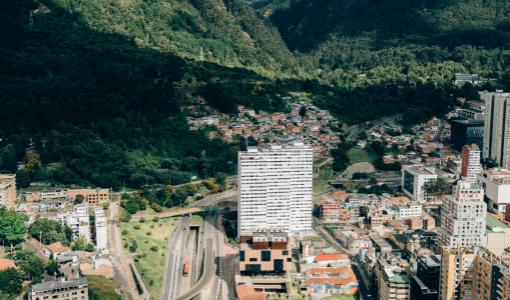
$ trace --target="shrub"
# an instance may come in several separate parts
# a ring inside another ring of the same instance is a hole
[[[150,249],[151,250],[155,252],[159,251],[158,250],[158,246],[154,245],[155,246],[151,246]]]
[[[142,223],[146,222],[145,221],[145,218],[140,218],[139,222]]]
[[[134,229],[138,230],[142,227],[138,224],[135,224],[133,227]]]
[[[146,234],[146,235],[150,236],[151,235],[151,231],[147,231]]]
[[[129,233],[128,230],[124,229],[122,232],[122,235],[127,235]]]
[[[155,216],[152,220],[153,222],[157,222],[161,219],[160,218],[156,216],[156,218]]]

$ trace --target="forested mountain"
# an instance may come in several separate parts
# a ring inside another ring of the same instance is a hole
[[[289,48],[300,53],[302,66],[329,81],[348,86],[369,84],[392,81],[408,81],[412,83],[431,79],[435,82],[443,82],[451,79],[454,72],[471,72],[497,78],[503,75],[510,60],[510,52],[508,48],[510,41],[510,5],[509,1],[489,0],[385,0],[296,0],[292,1],[276,0],[270,5],[262,5],[264,12],[279,29]]]
[[[443,114],[454,102],[459,90],[448,84],[454,71],[472,71],[509,81],[502,75],[509,56],[505,47],[508,39],[503,16],[508,7],[496,7],[497,1],[480,1],[477,7],[488,14],[473,20],[472,8],[462,6],[468,1],[416,1],[393,0],[389,1],[361,0],[298,0],[294,1],[190,0],[9,0],[2,3],[0,14],[0,172],[17,172],[18,183],[22,188],[34,180],[118,188],[125,185],[139,188],[147,183],[182,183],[195,176],[204,178],[219,172],[234,172],[238,144],[228,145],[218,140],[209,140],[203,132],[190,132],[185,120],[187,106],[208,104],[219,111],[235,114],[239,104],[266,111],[283,111],[287,108],[284,99],[292,91],[304,92],[317,104],[328,109],[343,122],[352,124],[399,112],[405,112],[407,123],[417,122],[434,115]],[[27,147],[40,154],[40,162],[26,159]],[[464,27],[469,31],[457,34],[455,30]],[[17,171],[19,161],[27,164]],[[449,28],[444,20],[453,20]],[[474,91],[468,88],[461,93]]]
[[[218,140],[208,140],[202,132],[189,132],[182,109],[190,98],[203,98],[217,108],[226,111],[235,110],[235,102],[268,110],[284,109],[285,105],[276,94],[280,89],[278,84],[245,69],[224,67],[206,61],[202,62],[187,58],[196,47],[190,46],[189,51],[170,49],[175,45],[195,44],[204,46],[204,51],[216,54],[219,50],[232,51],[232,56],[248,67],[275,67],[285,58],[278,58],[278,54],[287,55],[285,47],[276,43],[269,44],[283,49],[259,49],[256,45],[239,43],[235,35],[242,33],[234,25],[231,33],[219,32],[234,20],[207,13],[206,4],[213,1],[78,1],[53,1],[11,0],[3,4],[0,13],[0,112],[0,171],[15,172],[17,161],[24,161],[26,148],[35,148],[40,155],[42,164],[30,163],[18,172],[18,184],[25,186],[32,181],[49,180],[70,184],[75,183],[117,188],[123,185],[138,187],[146,183],[178,183],[190,180],[192,176],[206,177],[218,172],[232,172],[235,167],[235,149]],[[182,10],[173,13],[182,15],[185,10],[196,15],[200,10],[204,17],[190,16],[188,21],[165,16],[164,9],[169,3]],[[261,40],[270,39],[274,32],[268,27],[251,35],[264,34]],[[186,32],[186,22],[194,25],[203,34]],[[181,25],[163,23],[182,21]],[[168,30],[164,33],[155,34],[159,30]],[[256,18],[262,28],[264,22]],[[273,59],[269,52],[277,52]],[[244,18],[243,22],[249,23],[250,18]],[[156,39],[167,39],[164,43]]]
[[[92,29],[102,32],[117,33],[132,38],[138,46],[145,47],[168,53],[172,53],[182,57],[200,58],[226,66],[240,66],[254,68],[260,71],[290,71],[293,64],[293,56],[279,35],[278,31],[241,0],[153,0],[149,1],[135,0],[55,0],[55,3],[70,13],[80,15],[84,23]]]

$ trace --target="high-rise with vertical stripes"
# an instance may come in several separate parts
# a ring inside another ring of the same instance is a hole
[[[484,118],[485,122],[484,126],[483,157],[487,159],[493,159],[500,167],[509,168],[510,166],[510,93],[505,93],[500,91],[494,92],[489,92],[485,91],[480,93],[480,98],[485,101],[485,105],[486,109]]]
[[[312,189],[313,151],[311,147],[302,143],[296,143],[288,145],[280,146],[275,145],[268,147],[250,147],[245,151],[238,152],[238,183],[239,187],[238,216],[238,223],[239,229],[238,234],[241,239],[252,236],[253,232],[264,230],[271,230],[290,233],[302,233],[312,230]]]

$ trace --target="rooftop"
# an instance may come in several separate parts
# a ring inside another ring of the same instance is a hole
[[[32,293],[35,293],[56,290],[54,289],[76,288],[82,288],[87,286],[88,284],[86,278],[78,278],[76,279],[71,279],[64,281],[51,281],[33,285],[31,289]]]

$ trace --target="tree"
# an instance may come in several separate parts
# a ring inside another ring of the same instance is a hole
[[[448,183],[442,178],[438,178],[437,180],[429,181],[424,184],[424,191],[429,194],[432,195],[439,196],[444,194],[447,193],[450,187]]]
[[[0,209],[0,239],[1,239],[11,244],[21,240],[26,232],[26,227],[25,223],[27,220],[26,216],[17,212],[4,209]]]
[[[85,250],[87,246],[87,242],[83,236],[80,236],[75,239],[73,244],[72,246],[72,250],[75,251],[83,251]]]
[[[46,271],[49,275],[53,275],[57,274],[58,270],[58,265],[56,261],[54,260],[50,260],[47,265],[46,267]]]
[[[44,274],[46,266],[44,261],[43,260],[32,253],[29,253],[26,257],[25,259],[21,260],[18,264],[21,268],[22,271],[24,275],[28,277],[32,280],[40,281],[42,275]]]
[[[17,294],[21,292],[22,288],[22,279],[21,275],[17,270],[13,268],[9,268],[0,272],[0,291],[2,291],[8,294],[16,295]]]
[[[65,227],[60,223],[54,220],[43,218],[39,218],[29,227],[28,231],[30,235],[34,238],[47,245],[58,241],[62,243],[67,245],[71,242],[72,236],[72,230]]]
[[[303,119],[306,116],[307,112],[306,106],[302,105],[300,108],[299,113],[299,114]]]

